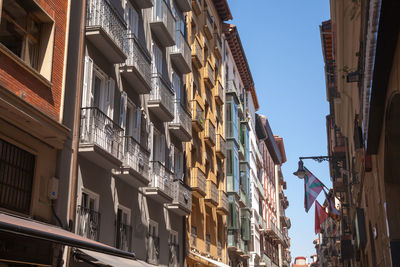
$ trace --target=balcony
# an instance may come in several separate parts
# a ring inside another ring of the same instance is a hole
[[[236,86],[236,84],[234,80],[229,80],[228,82],[227,80],[227,85],[225,89],[226,89],[226,94],[232,95],[235,100],[236,103],[239,103],[239,99],[238,90]]]
[[[124,62],[127,57],[125,53],[124,43],[127,27],[122,15],[119,14],[108,0],[88,0],[86,11],[86,25],[85,30],[86,38],[107,58],[109,62],[115,64]]]
[[[203,54],[202,47],[200,43],[199,38],[196,36],[194,39],[194,41],[191,48],[192,61],[193,65],[197,68],[201,68],[203,64],[204,59],[203,58]]]
[[[137,8],[144,9],[149,8],[153,6],[153,1],[151,0],[135,0],[135,4],[139,7]]]
[[[215,100],[218,105],[223,105],[224,103],[224,89],[219,79],[215,87],[214,88],[214,96]]]
[[[126,251],[130,251],[131,243],[132,231],[132,227],[129,225],[128,225],[121,223],[118,222],[116,225],[117,229],[116,230],[116,247],[119,249]]]
[[[283,243],[284,239],[282,234],[280,230],[277,228],[273,222],[269,222],[269,224],[266,229],[266,235],[273,240],[274,240],[280,243]]]
[[[201,1],[203,0],[192,0],[192,9],[197,16],[201,13],[202,5]]]
[[[192,100],[192,110],[193,114],[192,119],[192,127],[196,132],[200,132],[204,130],[204,110],[197,100]]]
[[[134,36],[129,36],[126,41],[127,46],[126,49],[128,57],[125,63],[120,66],[120,73],[124,78],[132,87],[138,94],[148,94],[151,89],[151,57],[145,46],[140,43],[138,39]]]
[[[228,230],[228,236],[227,249],[230,251],[235,252],[240,250],[239,245],[239,231],[237,230]]]
[[[210,40],[213,38],[214,22],[214,18],[207,9],[203,11],[205,18],[204,33],[207,39]]]
[[[170,55],[171,56],[171,60],[176,67],[182,74],[186,74],[191,72],[191,49],[187,42],[187,41],[185,37],[180,30],[176,30],[178,31],[175,31],[175,40],[176,44],[172,47]]]
[[[172,179],[172,174],[162,163],[157,161],[151,162],[152,167],[152,171],[150,175],[151,179],[151,182],[148,187],[144,187],[144,194],[153,198],[157,201],[162,204],[171,202],[173,199],[171,187]]]
[[[118,168],[122,163],[123,133],[123,129],[121,128],[102,112],[99,108],[93,107],[81,109],[80,135],[79,146],[79,153],[86,158],[96,164],[104,168],[109,169]]]
[[[190,248],[192,249],[196,249],[197,247],[197,229],[196,227],[192,225],[191,227],[190,238]]]
[[[165,47],[173,46],[175,43],[174,39],[175,35],[175,19],[172,14],[170,7],[164,0],[154,0],[155,5],[153,6],[153,10],[150,25],[152,31],[155,35],[160,43]]]
[[[213,68],[208,60],[206,60],[204,71],[204,81],[206,86],[207,86],[211,91],[214,86],[214,72]]]
[[[227,215],[229,212],[229,201],[227,195],[225,191],[221,189],[219,189],[219,199],[217,208],[217,212],[221,214],[222,215]]]
[[[190,214],[192,209],[192,196],[191,189],[180,180],[175,180],[172,184],[172,190],[173,200],[171,204],[168,204],[168,209],[175,212],[176,213],[181,216],[185,216]]]
[[[188,12],[192,10],[192,0],[175,0],[176,4],[178,5],[182,12]]]
[[[207,144],[212,147],[215,146],[216,140],[215,126],[214,126],[213,122],[209,119],[207,119],[205,125],[205,132],[204,139]]]
[[[218,190],[216,184],[212,181],[210,180],[208,180],[206,181],[207,185],[207,189],[206,193],[205,202],[213,206],[217,206],[218,204],[218,197],[219,199]]]
[[[137,188],[148,185],[150,181],[149,178],[149,151],[140,144],[136,139],[131,136],[125,136],[125,154],[122,166],[121,168],[113,170],[113,174],[123,180],[127,183]]]
[[[174,106],[173,99],[174,95],[172,90],[171,85],[168,81],[159,74],[153,74],[152,80],[152,89],[149,97],[148,104],[148,109],[163,122],[169,122],[173,120],[174,116]]]
[[[220,37],[216,32],[214,35],[214,52],[215,56],[219,59],[222,59],[222,42]]]
[[[175,100],[174,105],[175,108],[174,117],[173,121],[169,123],[169,130],[177,137],[183,142],[187,142],[191,140],[192,138],[192,128],[191,117],[190,113],[186,110],[186,108],[182,106],[180,100]]]
[[[204,173],[200,168],[196,167],[191,169],[191,186],[193,190],[193,194],[197,196],[198,197],[204,197],[206,194],[207,187],[206,186],[206,178]]]
[[[218,134],[216,140],[216,156],[220,158],[220,159],[224,159],[226,154],[226,142],[224,138],[223,138],[221,134]]]
[[[100,225],[100,220],[101,216],[99,212],[80,206],[78,206],[77,209],[77,232],[79,235],[89,239],[98,241],[99,239]]]

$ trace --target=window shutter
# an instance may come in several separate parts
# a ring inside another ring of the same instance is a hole
[[[126,127],[126,123],[127,105],[127,96],[126,92],[123,91],[121,94],[120,103],[120,110],[119,123],[120,127],[124,129],[124,131]]]
[[[104,109],[104,111],[111,120],[113,120],[114,99],[114,94],[115,82],[112,78],[109,78],[107,81],[105,96]]]
[[[84,107],[90,107],[93,99],[92,85],[93,69],[93,61],[90,57],[86,56],[85,57],[84,78],[83,82],[82,99],[81,106]]]
[[[140,136],[141,120],[141,111],[140,107],[137,107],[136,112],[136,117],[134,119],[136,120],[134,132],[134,136],[139,143],[140,141]]]

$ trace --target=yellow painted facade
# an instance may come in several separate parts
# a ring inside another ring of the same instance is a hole
[[[186,262],[188,266],[207,266],[210,262],[199,256],[200,255],[211,260],[216,260],[227,264],[226,241],[226,215],[228,207],[225,182],[224,151],[225,146],[224,129],[224,94],[222,70],[222,22],[212,1],[204,0],[194,0],[192,4],[192,12],[187,14],[189,43],[192,49],[192,73],[186,75],[186,82],[189,86],[188,96],[192,104],[192,141],[187,143],[186,152],[187,166],[190,170],[189,182],[193,191],[193,202],[192,211],[188,221],[188,228],[189,252]]]

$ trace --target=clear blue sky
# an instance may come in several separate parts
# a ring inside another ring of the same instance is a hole
[[[286,214],[291,218],[292,226],[290,230],[292,259],[299,255],[308,257],[316,253],[312,241],[317,237],[314,233],[314,205],[307,214],[304,210],[304,195],[303,182],[292,174],[297,168],[299,156],[327,155],[326,127],[325,118],[329,111],[325,88],[324,67],[319,30],[321,22],[329,19],[329,0],[228,0],[233,16],[231,23],[237,25],[238,29],[253,76],[260,105],[259,113],[266,115],[275,134],[283,137],[288,161],[283,166],[283,173],[289,187],[286,191],[290,204]],[[318,163],[307,159],[303,164],[330,188],[328,163]],[[319,200],[324,201],[321,194]]]

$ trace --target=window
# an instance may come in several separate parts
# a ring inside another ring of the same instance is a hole
[[[101,110],[105,114],[112,120],[113,118],[114,101],[115,81],[107,76],[102,70],[95,65],[90,57],[86,56],[85,61],[83,88],[82,107],[95,107]]]
[[[35,156],[27,151],[23,150],[12,144],[0,139],[0,207],[27,214],[29,214],[30,208],[35,162]]]
[[[0,34],[0,43],[30,66],[38,71],[50,81],[51,74],[50,76],[51,70],[47,65],[45,69],[49,73],[43,73],[41,63],[44,62],[51,62],[52,52],[51,54],[52,45],[46,45],[52,35],[53,27],[53,23],[46,13],[42,11],[40,7],[32,0],[3,0],[1,13]]]
[[[139,15],[135,8],[134,8],[130,2],[130,0],[125,0],[125,20],[127,24],[128,31],[128,35],[138,37],[139,19]]]
[[[134,103],[129,100],[128,100],[126,116],[126,135],[131,136],[139,142],[140,142],[140,138],[141,118],[141,109],[134,104]]]
[[[183,161],[183,152],[182,152],[175,148],[174,153],[174,170],[175,178],[178,179],[183,180],[184,178]]]
[[[127,208],[120,205],[118,208],[117,212],[116,225],[116,246],[117,248],[123,250],[128,251],[130,250],[131,236],[132,231],[131,224],[131,213],[130,209]]]
[[[100,220],[100,213],[98,212],[99,204],[99,196],[96,194],[86,189],[82,189],[81,202],[80,206],[78,206],[78,212],[77,221],[78,219],[77,227],[78,227],[77,231],[79,235],[86,237],[93,240],[98,240],[99,236]]]
[[[158,228],[158,223],[152,220],[149,220],[148,239],[148,262],[154,264],[158,264],[159,255],[160,249],[159,245]]]
[[[153,44],[153,60],[152,65],[153,73],[162,74],[162,52],[160,48],[154,43]]]

